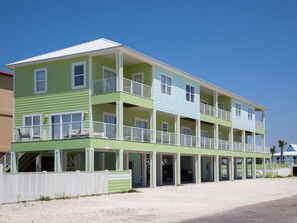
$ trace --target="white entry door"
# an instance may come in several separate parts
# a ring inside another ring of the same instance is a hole
[[[105,129],[105,133],[106,137],[111,138],[116,138],[116,115],[112,114],[104,114],[104,122],[106,127]]]

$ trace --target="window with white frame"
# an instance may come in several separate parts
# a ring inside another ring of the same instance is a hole
[[[237,103],[236,104],[236,116],[239,116],[240,118],[241,114],[241,104]]]
[[[24,115],[23,118],[23,124],[24,128],[23,129],[23,133],[30,133],[30,136],[32,133],[32,137],[36,136],[40,136],[41,134],[41,115],[39,114],[35,114],[31,115]]]
[[[46,68],[43,68],[39,69],[35,69],[34,72],[34,92],[35,94],[42,93],[46,93],[47,91],[47,70]]]
[[[251,120],[253,119],[253,109],[252,108],[248,108],[248,119]]]
[[[86,87],[86,63],[84,62],[79,62],[77,63],[73,63],[72,66],[72,87],[73,89],[84,88]]]
[[[186,85],[186,100],[190,102],[194,102],[195,88],[194,86],[187,84]]]
[[[168,132],[168,123],[166,122],[162,122],[162,131],[164,132]]]
[[[171,95],[172,83],[172,78],[170,76],[163,74],[161,74],[161,92],[168,95]]]

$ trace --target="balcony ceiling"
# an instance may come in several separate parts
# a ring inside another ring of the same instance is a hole
[[[137,59],[130,56],[124,54],[124,65],[130,65],[142,63],[143,61]],[[102,55],[102,57],[115,62],[116,60],[116,53],[114,53],[110,54]]]

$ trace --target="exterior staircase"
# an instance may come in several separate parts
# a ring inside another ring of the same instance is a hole
[[[20,153],[18,159],[19,164],[18,171],[21,172],[26,172],[30,164],[36,160],[36,157],[40,154],[38,153]],[[10,153],[5,153],[0,159],[0,164],[3,164],[4,172],[8,172],[10,171],[10,167],[11,163]]]

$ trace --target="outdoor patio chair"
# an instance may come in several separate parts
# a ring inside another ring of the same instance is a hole
[[[18,128],[18,131],[20,140],[27,139],[31,140],[29,139],[32,137],[30,136],[30,132],[25,132],[24,134],[20,128]]]

